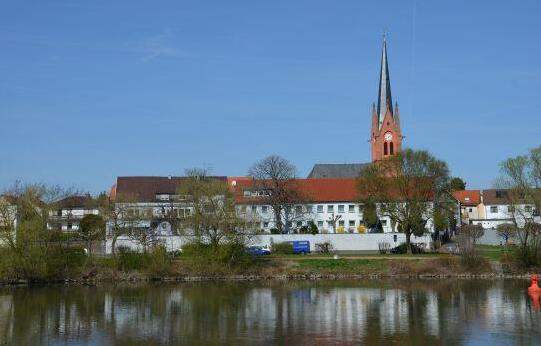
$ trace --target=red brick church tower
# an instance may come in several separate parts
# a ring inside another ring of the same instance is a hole
[[[396,104],[393,111],[387,53],[387,45],[386,38],[384,37],[382,53],[377,107],[373,105],[372,113],[371,150],[372,161],[375,162],[389,157],[401,151],[402,134],[401,133],[398,106]]]

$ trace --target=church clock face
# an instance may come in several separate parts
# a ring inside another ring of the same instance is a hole
[[[393,136],[391,132],[386,132],[384,135],[384,140],[388,142],[392,140],[393,138]]]

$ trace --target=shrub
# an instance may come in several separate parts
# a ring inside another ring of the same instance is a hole
[[[281,254],[292,254],[294,253],[293,248],[293,244],[290,242],[278,242],[280,243],[276,243],[272,244],[272,250],[271,248],[272,253]]]
[[[270,231],[271,234],[280,234],[279,230],[277,229],[279,228],[271,228]]]
[[[406,243],[401,243],[401,244],[391,250],[391,253],[396,254],[403,254],[407,253],[407,247]],[[411,245],[412,254],[420,254],[424,253],[424,252],[423,248],[415,244],[411,243],[410,245]]]
[[[163,276],[169,274],[171,270],[171,260],[168,254],[166,249],[164,245],[160,245],[152,248],[150,252],[146,256],[146,269],[148,273],[154,276]]]
[[[468,251],[462,254],[460,262],[463,268],[467,271],[475,273],[485,272],[490,271],[490,264],[488,260],[474,251]]]
[[[333,252],[334,248],[333,244],[329,241],[326,241],[322,243],[316,243],[315,245],[316,251],[322,254],[331,254],[329,253]]]
[[[317,226],[314,222],[311,222],[310,224],[310,228],[309,233],[312,233],[310,234],[315,235],[319,233],[319,230]]]
[[[119,247],[117,250],[117,261],[118,269],[124,271],[137,270],[142,270],[145,266],[145,254],[137,252],[125,247]]]
[[[302,226],[301,228],[300,226],[299,233],[302,234],[309,234],[310,232],[309,233],[309,228],[306,226]]]
[[[216,247],[202,242],[197,241],[183,245],[183,252],[182,256],[189,260],[193,263],[199,265],[225,265],[229,267],[240,266],[248,264],[252,261],[252,257],[246,251],[244,244],[235,242],[221,244]]]

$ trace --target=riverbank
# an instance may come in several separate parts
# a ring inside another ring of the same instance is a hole
[[[46,280],[3,280],[3,285],[16,285],[36,283],[96,284],[103,283],[161,281],[168,282],[223,281],[286,280],[340,280],[400,278],[405,279],[423,278],[428,279],[468,279],[472,278],[483,279],[509,279],[513,278],[528,279],[532,273],[540,272],[539,268],[526,271],[520,271],[510,267],[500,259],[494,259],[493,255],[485,257],[474,270],[465,268],[458,256],[446,254],[400,255],[371,255],[352,255],[341,257],[315,255],[299,256],[271,256],[254,258],[253,262],[232,266],[221,266],[197,262],[184,258],[176,258],[165,264],[137,269],[122,268],[122,264],[112,258],[94,259],[79,269],[66,274],[64,278],[53,278]]]

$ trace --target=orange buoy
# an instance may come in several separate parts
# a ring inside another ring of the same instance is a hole
[[[535,274],[531,276],[531,283],[529,289],[528,287],[528,292],[531,293],[541,293],[541,289],[538,285],[539,278],[537,274],[536,276]]]

